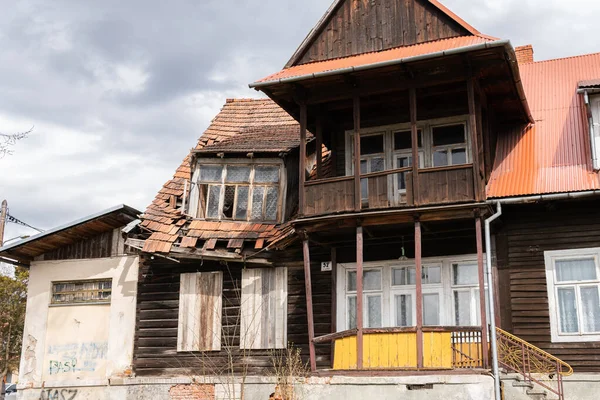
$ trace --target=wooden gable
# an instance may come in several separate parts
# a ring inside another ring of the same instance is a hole
[[[428,0],[336,0],[291,58],[286,67],[320,61],[417,44],[447,38],[476,34],[476,30],[457,17],[436,1]]]

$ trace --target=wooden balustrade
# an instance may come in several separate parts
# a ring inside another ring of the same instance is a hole
[[[408,207],[476,201],[472,163],[454,166],[419,169],[419,187],[418,204],[415,204],[414,187],[414,177],[412,168],[400,168],[361,175],[361,205],[360,210],[356,210],[355,187],[355,176],[349,176],[309,181],[304,184],[304,198],[305,203],[304,216],[324,215],[328,214],[389,208],[394,207]],[[406,190],[401,189],[401,174],[404,175]]]

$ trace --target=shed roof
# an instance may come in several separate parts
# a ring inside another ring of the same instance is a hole
[[[21,241],[15,242],[0,248],[0,258],[15,259],[23,263],[27,263],[32,259],[40,255],[56,249],[97,235],[125,225],[136,219],[141,212],[127,205],[121,204],[57,227],[30,237]]]
[[[534,124],[522,129],[517,129],[499,136],[496,152],[495,164],[487,190],[488,197],[495,198],[539,194],[586,191],[600,189],[600,180],[593,168],[590,146],[589,129],[583,96],[576,92],[583,81],[593,80],[592,85],[600,75],[600,53],[567,58],[522,64],[520,68],[522,80],[535,122]]]

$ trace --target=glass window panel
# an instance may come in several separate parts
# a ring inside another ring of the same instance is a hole
[[[255,173],[254,182],[259,183],[275,183],[279,182],[279,166],[256,166],[255,169]]]
[[[412,319],[412,295],[405,294],[401,295],[395,295],[396,309],[396,326],[405,327],[409,326],[413,326]]]
[[[376,154],[384,152],[384,135],[373,135],[371,136],[361,136],[360,141],[360,151],[361,155]]]
[[[265,211],[265,220],[272,221],[277,220],[278,202],[279,187],[268,187],[267,190],[266,202]]]
[[[365,201],[368,200],[368,179],[361,179],[361,200]]]
[[[356,291],[356,271],[348,271],[347,276],[347,290],[350,291]]]
[[[402,267],[400,268],[394,268],[392,271],[392,285],[397,286],[414,285],[416,281],[416,271],[415,267]]]
[[[556,274],[558,282],[573,281],[577,281],[596,280],[597,278],[596,266],[594,258],[588,258],[586,259],[558,260],[555,261]]]
[[[423,284],[436,284],[441,283],[441,267],[439,266],[426,266],[424,267],[423,268]]]
[[[409,130],[407,131],[394,132],[394,149],[399,150],[412,149],[412,142],[411,131]],[[422,147],[422,143],[421,130],[418,130],[418,147],[420,148]]]
[[[579,327],[577,314],[575,288],[573,286],[568,288],[561,288],[557,289],[560,320],[560,329],[562,333],[579,333]]]
[[[254,187],[252,197],[252,207],[251,220],[263,220],[263,202],[265,187]]]
[[[454,291],[454,299],[455,321],[455,326],[467,326],[471,325],[471,294],[470,290],[468,291]]]
[[[440,316],[439,303],[439,296],[436,292],[432,294],[423,294],[423,324],[426,326],[434,326],[439,325]]]
[[[226,175],[226,182],[236,183],[240,183],[249,182],[250,176],[250,172],[251,170],[249,166],[240,166],[228,165]]]
[[[581,302],[583,318],[583,332],[585,333],[600,332],[600,299],[597,286],[593,286],[591,287],[581,287]]]
[[[381,281],[382,275],[381,270],[363,270],[363,282],[364,290],[381,290]]]
[[[207,218],[219,218],[219,200],[220,196],[221,186],[209,185],[209,191],[207,211]]]
[[[360,165],[360,170],[361,174],[365,174],[368,173],[368,161],[366,160],[361,160]]]
[[[397,157],[396,167],[399,168],[403,168],[412,166],[412,157],[410,156],[400,156],[402,157]],[[401,191],[406,189],[406,172],[402,172],[402,173],[397,174],[398,178],[398,187]]]
[[[234,205],[236,186],[225,186],[225,192],[224,197],[223,208],[222,213],[225,218],[232,218]]]
[[[462,123],[457,125],[453,125],[437,127],[433,127],[432,131],[433,141],[433,146],[438,146],[465,143],[465,127]]]
[[[367,319],[368,327],[373,328],[378,328],[382,326],[382,307],[381,305],[382,301],[381,296],[367,296],[367,309],[368,317]]]
[[[200,165],[200,181],[205,182],[221,182],[222,178],[222,173],[223,167],[218,165]]]
[[[356,304],[356,296],[351,296],[347,298],[347,313],[348,329],[354,329],[357,327],[356,316],[357,307]]]
[[[384,159],[382,158],[374,158],[370,160],[371,168],[370,172],[379,172],[384,170]]]
[[[438,167],[447,166],[448,164],[448,157],[447,152],[448,151],[445,150],[441,151],[435,151],[433,154],[433,165],[434,167]]]
[[[478,268],[477,264],[453,264],[453,285],[471,285],[478,284]]]
[[[249,186],[237,186],[237,200],[236,207],[235,218],[239,220],[246,220],[248,213],[248,204]]]
[[[452,157],[452,165],[466,164],[467,162],[466,154],[466,150],[463,148],[459,149],[453,149],[451,153]]]

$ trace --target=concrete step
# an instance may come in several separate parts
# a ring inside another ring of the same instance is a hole
[[[534,388],[534,384],[530,382],[518,381],[513,381],[512,386],[515,387],[523,387],[527,388],[532,389]]]
[[[547,396],[548,396],[547,392],[545,390],[535,389],[527,389],[526,394],[532,398],[534,400],[547,400]]]

